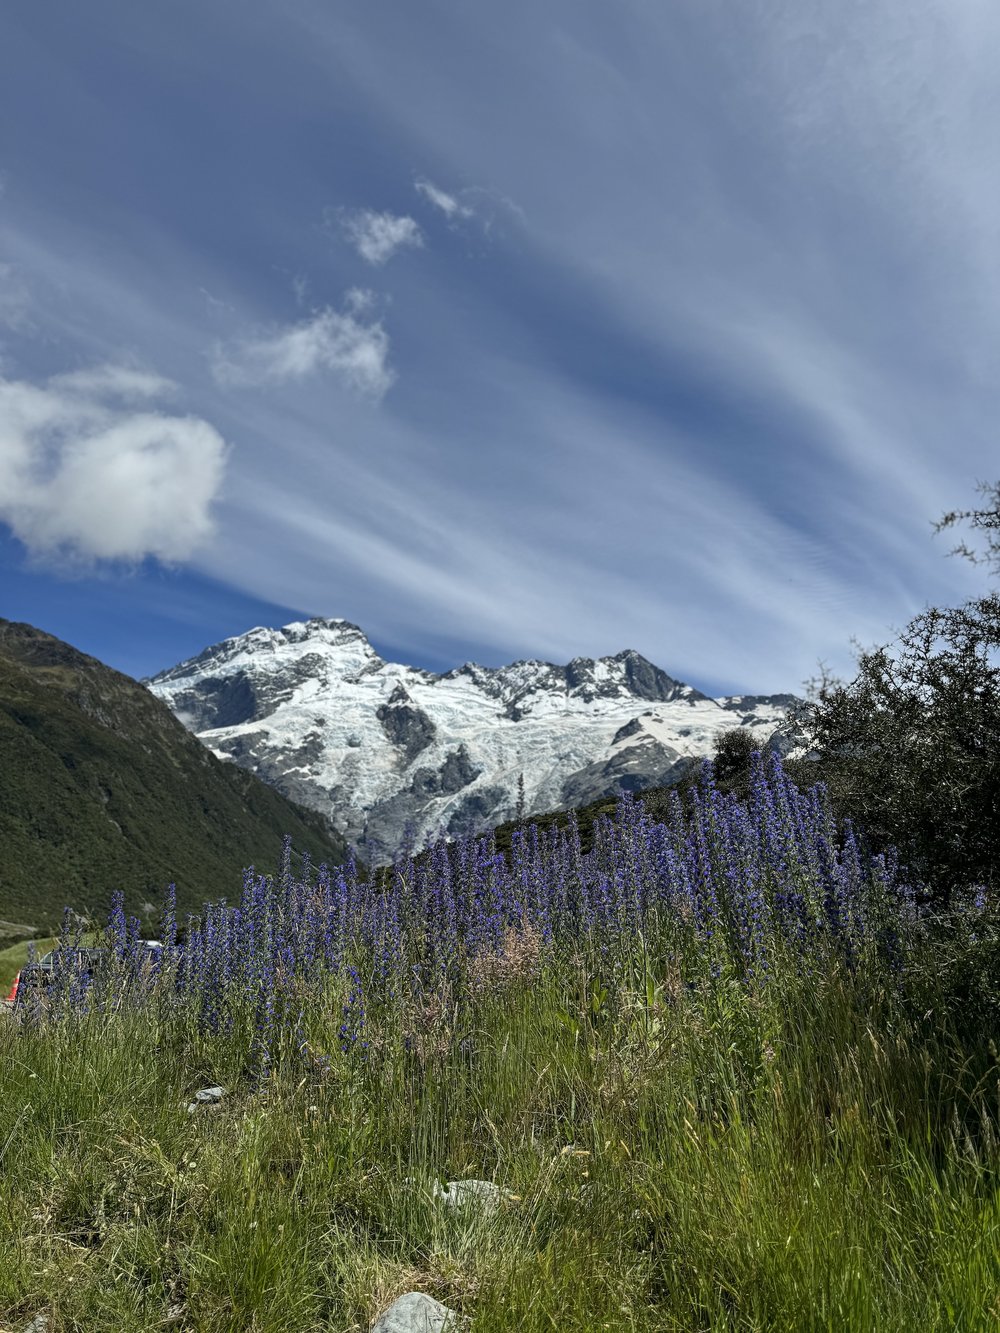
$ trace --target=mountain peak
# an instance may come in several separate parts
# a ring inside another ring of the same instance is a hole
[[[155,677],[148,685],[215,752],[260,775],[285,794],[326,814],[368,860],[376,843],[391,851],[409,824],[419,840],[443,828],[455,836],[514,817],[522,776],[527,814],[583,803],[622,789],[637,790],[675,780],[689,757],[710,755],[716,734],[733,726],[748,725],[764,745],[785,714],[778,701],[754,700],[751,706],[723,705],[666,673],[631,647],[603,658],[577,657],[563,666],[533,657],[490,668],[471,661],[442,674],[381,660],[359,627],[341,619],[315,617],[270,630],[258,628]]]
[[[301,641],[308,638],[363,639],[367,642],[366,637],[360,627],[344,618],[328,617],[311,617],[304,621],[295,621],[285,624],[281,631],[292,641]]]
[[[255,669],[269,657],[284,659],[287,651],[302,645],[324,650],[339,649],[344,669],[369,669],[383,663],[359,626],[342,618],[314,617],[304,621],[292,621],[279,628],[258,626],[209,646],[194,657],[144,679],[142,683],[148,685],[191,675],[200,669],[231,675],[251,666]],[[301,659],[301,653],[293,653],[293,657]]]

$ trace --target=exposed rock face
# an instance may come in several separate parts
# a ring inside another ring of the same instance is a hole
[[[463,743],[454,751],[448,753],[438,769],[420,768],[414,775],[412,786],[413,790],[425,795],[452,794],[461,790],[475,780],[481,771],[471,763],[466,747]]]
[[[627,650],[611,660],[622,663],[625,681],[635,698],[658,702],[672,702],[679,698],[707,698],[676,681],[633,650]]]
[[[197,681],[177,698],[173,711],[194,731],[229,728],[259,722],[270,716],[284,703],[293,697],[298,686],[315,676],[323,667],[323,657],[314,653],[305,653],[280,678],[264,679],[248,670],[238,670]]]
[[[631,649],[602,659],[577,658],[564,666],[531,660],[491,669],[471,662],[440,675],[381,660],[358,627],[343,620],[316,619],[275,629],[258,628],[228,640],[145,682],[215,753],[253,771],[286,794],[324,813],[366,859],[386,859],[399,846],[408,825],[419,843],[440,833],[460,835],[515,817],[520,779],[523,775],[526,814],[586,803],[626,789],[636,791],[676,780],[688,757],[710,755],[716,733],[734,726],[748,725],[763,747],[784,723],[794,696],[712,698],[675,679]],[[802,739],[787,730],[772,742],[788,754]]]
[[[400,751],[404,768],[432,742],[436,735],[436,728],[431,718],[420,709],[414,706],[404,687],[400,684],[394,690],[388,701],[376,710],[376,714],[390,743]]]
[[[666,785],[679,778],[685,766],[685,760],[677,751],[653,741],[650,745],[625,747],[605,760],[595,761],[566,778],[561,789],[561,804],[567,808],[581,806],[594,799],[593,793],[602,794],[613,791],[639,792],[650,785],[647,775],[651,768],[661,773],[657,785]]]

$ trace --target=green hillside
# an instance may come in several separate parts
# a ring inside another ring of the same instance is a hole
[[[113,889],[124,889],[129,910],[142,915],[148,903],[159,909],[165,885],[176,882],[179,910],[193,910],[206,900],[239,895],[243,868],[251,863],[268,874],[277,868],[284,834],[292,835],[293,865],[306,849],[314,862],[340,863],[347,855],[344,842],[320,815],[292,802],[248,772],[218,759],[141,684],[32,626],[0,619],[0,917],[41,927],[54,924],[67,903],[79,911],[104,912]]]

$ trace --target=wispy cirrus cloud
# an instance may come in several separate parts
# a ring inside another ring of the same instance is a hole
[[[106,365],[52,377],[40,385],[21,380],[0,380],[0,518],[38,561],[68,569],[105,561],[138,562],[149,556],[167,563],[184,561],[214,533],[211,506],[221,486],[228,448],[215,427],[195,416],[167,415],[150,404],[175,387],[158,375],[121,365]]]
[[[0,327],[18,333],[28,332],[31,326],[30,313],[30,293],[26,282],[16,266],[8,262],[0,262]],[[0,193],[2,193],[2,180],[0,180]]]
[[[247,337],[227,345],[217,345],[211,356],[212,371],[217,383],[227,388],[268,382],[278,384],[304,379],[319,373],[332,373],[351,388],[374,397],[382,397],[396,377],[388,364],[389,338],[381,322],[365,320],[365,304],[351,290],[346,311],[340,312],[328,307],[313,314],[311,318],[258,336]]]
[[[196,413],[239,442],[218,512],[219,530],[196,565],[218,585],[218,637],[241,628],[242,594],[308,612],[348,615],[422,664],[598,653],[632,646],[709,692],[796,689],[820,659],[848,671],[850,632],[869,642],[925,604],[956,601],[982,585],[930,530],[941,509],[974,505],[973,479],[992,475],[1000,395],[993,364],[1000,334],[999,184],[993,164],[1000,112],[993,90],[1000,9],[983,1],[919,0],[903,12],[899,1],[777,0],[746,6],[699,0],[658,8],[643,0],[560,0],[452,8],[431,26],[415,7],[334,6],[291,0],[273,25],[266,0],[248,0],[240,33],[208,24],[195,57],[206,78],[190,81],[192,50],[157,8],[100,1],[48,29],[40,6],[19,6],[0,42],[0,80],[23,125],[0,221],[0,371],[80,406],[88,394],[42,378],[67,365],[116,364],[127,347],[183,385]],[[323,205],[389,204],[384,245],[410,213],[426,247],[384,259],[395,300],[347,289],[375,270]],[[132,397],[99,397],[116,420],[167,411],[132,385]],[[369,410],[396,369],[407,384],[387,412]],[[50,89],[59,114],[33,115],[39,79]],[[9,605],[20,574],[9,562],[0,574]],[[224,385],[288,386],[281,392],[226,392]]]
[[[415,181],[415,189],[433,206],[443,213],[449,221],[472,218],[474,214],[474,209],[466,203],[462,203],[458,195],[449,193],[435,185],[427,179],[422,178]]]
[[[84,404],[105,398],[121,399],[127,401],[150,399],[172,395],[177,387],[169,380],[155,373],[125,365],[108,363],[102,365],[56,375],[48,381],[50,390],[61,395],[75,398]]]
[[[452,228],[466,222],[479,228],[488,236],[504,229],[504,224],[512,221],[523,225],[526,219],[524,209],[501,191],[485,186],[467,186],[455,192],[448,192],[423,177],[415,181],[415,188],[425,201],[441,213]]]
[[[402,248],[421,248],[425,244],[422,232],[416,221],[408,216],[365,209],[352,212],[337,211],[340,229],[362,258],[374,266],[382,266]]]

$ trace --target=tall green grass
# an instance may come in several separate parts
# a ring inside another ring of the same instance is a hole
[[[70,1014],[46,1025],[4,1023],[0,1030],[0,1324],[17,1329],[42,1308],[51,1312],[53,1333],[145,1333],[156,1328],[265,1333],[360,1330],[399,1293],[420,1288],[472,1318],[474,1330],[767,1330],[973,1331],[1000,1327],[1000,1064],[983,1030],[951,1014],[928,980],[921,990],[879,985],[831,960],[805,978],[789,964],[758,987],[719,980],[691,985],[639,937],[612,962],[586,950],[557,960],[527,932],[492,967],[482,958],[460,1005],[447,987],[389,997],[367,990],[366,1049],[338,1042],[347,982],[336,975],[310,996],[301,1034],[288,1033],[263,1085],[250,1079],[240,1039],[205,1033],[176,1006]],[[494,1180],[515,1196],[490,1215],[450,1216],[431,1195],[434,1180],[472,1176]],[[184,1107],[196,1087],[211,1081],[229,1089],[221,1108],[189,1115]],[[941,976],[935,943],[927,941],[923,977]]]

